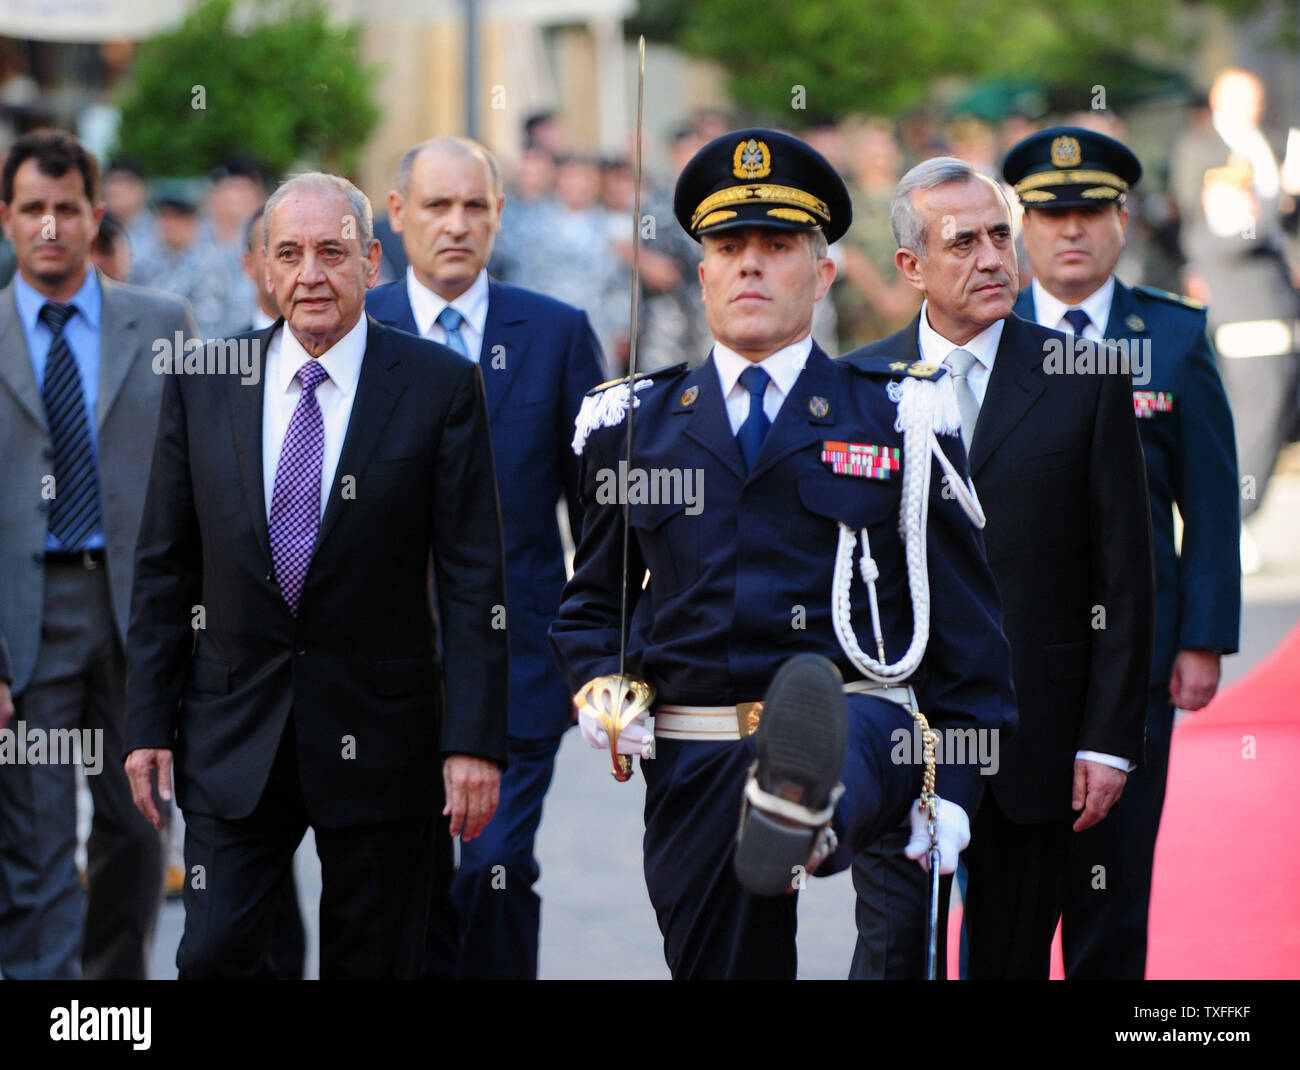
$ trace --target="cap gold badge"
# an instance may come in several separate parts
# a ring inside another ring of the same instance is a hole
[[[699,386],[692,386],[684,391],[680,397],[679,402],[682,407],[689,407],[694,404],[699,395]]]
[[[771,173],[771,155],[767,144],[760,140],[750,138],[737,144],[733,157],[733,173],[737,178],[750,180],[765,178]]]
[[[1081,161],[1081,150],[1078,140],[1071,136],[1064,135],[1053,139],[1051,146],[1051,161],[1054,166],[1060,168],[1069,168],[1078,166]]]
[[[808,405],[810,413],[817,418],[825,417],[829,412],[829,402],[825,397],[819,396],[814,396],[809,399]]]

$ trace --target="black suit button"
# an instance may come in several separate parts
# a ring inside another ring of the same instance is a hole
[[[306,656],[307,652],[305,649],[300,649],[302,650],[297,651],[297,656],[301,657]]]
[[[44,552],[35,552],[33,555],[33,560],[36,565],[44,565]]]
[[[54,448],[52,446],[48,446],[42,449],[42,458],[49,460],[54,458],[55,454]]]
[[[41,513],[48,513],[50,506],[50,502],[46,500],[43,500],[37,504],[37,510]]]

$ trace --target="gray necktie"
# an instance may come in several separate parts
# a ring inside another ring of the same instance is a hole
[[[977,362],[973,354],[962,348],[952,350],[944,363],[949,367],[952,377],[961,419],[963,444],[969,454],[974,432],[980,409],[979,403],[968,379],[968,374]]]

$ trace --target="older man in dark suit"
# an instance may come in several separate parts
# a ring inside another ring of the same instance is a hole
[[[449,885],[459,919],[459,933],[431,926],[427,973],[432,976],[536,978],[540,901],[533,888],[540,872],[533,848],[557,748],[574,719],[570,699],[546,642],[547,627],[558,611],[565,572],[556,504],[563,500],[575,540],[581,535],[577,459],[571,448],[574,422],[586,391],[601,380],[601,352],[585,313],[554,299],[491,279],[486,271],[504,202],[497,161],[475,142],[449,136],[416,145],[403,156],[389,201],[390,216],[411,264],[402,279],[371,291],[367,309],[379,320],[456,348],[480,366],[485,382],[505,534],[511,655],[510,754],[497,818],[476,843],[462,843],[459,869],[451,880],[451,843],[443,826],[436,832],[435,903]]]
[[[367,199],[343,178],[309,173],[287,181],[268,201],[264,222],[270,282],[285,318],[263,332],[238,336],[261,365],[261,375],[223,373],[217,359],[231,342],[209,346],[201,374],[169,375],[137,555],[128,668],[128,769],[140,809],[157,821],[148,785],[155,770],[167,797],[175,758],[177,796],[186,816],[186,929],[177,958],[181,978],[266,976],[272,920],[283,878],[307,826],[313,826],[325,876],[321,907],[321,976],[346,978],[411,977],[417,972],[428,910],[432,820],[441,803],[455,831],[472,840],[496,808],[500,765],[505,762],[506,632],[498,626],[505,599],[500,523],[482,376],[453,351],[381,326],[364,314],[365,291],[377,278],[380,255]]]
[[[0,633],[10,644],[17,730],[101,743],[94,756],[80,750],[95,808],[88,850],[87,891],[76,869],[75,765],[51,760],[14,762],[0,746],[0,971],[9,978],[145,978],[162,889],[163,851],[159,837],[135,810],[122,768],[124,652],[135,540],[141,517],[163,382],[152,367],[157,355],[196,333],[188,307],[178,298],[115,283],[92,268],[91,249],[102,214],[97,161],[79,141],[65,132],[36,131],[14,141],[4,165],[0,213],[18,259],[18,274],[0,296]]]
[[[1088,362],[1067,360],[1068,338],[1011,315],[1017,276],[1009,206],[1000,188],[962,161],[941,156],[914,167],[901,181],[891,210],[899,270],[926,299],[918,318],[901,332],[845,357],[854,364],[884,355],[946,364],[951,371],[973,479],[987,515],[984,542],[1003,603],[1005,632],[1010,642],[1020,726],[1014,738],[1005,741],[972,823],[966,915],[971,978],[1047,978],[1051,939],[1060,915],[1070,835],[1102,820],[1121,794],[1126,776],[1141,758],[1151,652],[1154,590],[1149,506],[1129,375],[1089,343]],[[901,831],[865,851],[855,863],[860,938],[852,972],[855,977],[920,976],[926,890],[901,852],[907,835]]]

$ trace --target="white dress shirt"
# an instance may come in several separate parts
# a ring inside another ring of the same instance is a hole
[[[1084,300],[1074,304],[1063,303],[1047,291],[1036,277],[1031,284],[1036,320],[1041,325],[1072,335],[1075,331],[1064,317],[1065,312],[1078,307],[1088,314],[1091,322],[1083,331],[1084,339],[1102,343],[1104,330],[1109,321],[1111,307],[1113,302],[1115,280],[1113,273],[1101,286]]]
[[[978,404],[982,405],[1004,326],[1004,321],[999,319],[964,344],[959,345],[945,338],[933,329],[928,320],[928,301],[923,304],[919,321],[918,346],[922,361],[943,365],[954,349],[964,349],[975,357],[976,362],[967,374],[967,380]]]
[[[774,422],[783,403],[805,365],[812,348],[812,338],[810,333],[801,340],[770,355],[757,363],[768,375],[770,380],[763,397],[764,411],[770,422]],[[756,364],[749,360],[719,343],[714,343],[713,356],[733,435],[737,433],[749,415],[750,395],[739,379],[743,371]]]
[[[450,303],[418,281],[413,268],[408,267],[406,280],[408,296],[420,337],[447,345],[447,332],[435,321],[449,303],[463,318],[459,331],[469,358],[477,363],[480,359],[488,311],[489,289],[486,269],[482,270],[468,288]]]
[[[321,511],[323,515],[334,479],[350,417],[367,342],[367,321],[364,313],[353,328],[318,359],[330,377],[316,386],[315,395],[321,410],[324,436],[321,476]],[[301,392],[296,376],[298,369],[311,358],[286,324],[276,331],[269,342],[265,365],[262,443],[265,506],[269,520],[273,497],[276,472],[286,432]]]
[[[272,325],[276,320],[263,312],[260,306],[255,306],[253,313],[252,330],[261,331]]]

